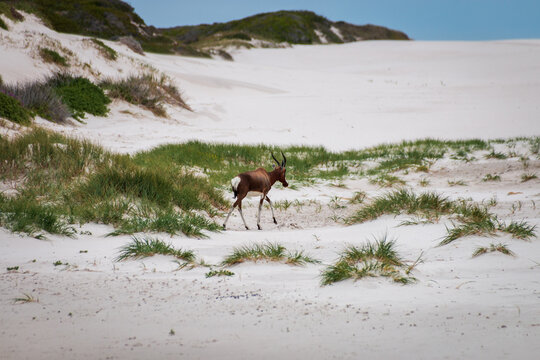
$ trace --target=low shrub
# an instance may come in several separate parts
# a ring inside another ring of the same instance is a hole
[[[0,90],[0,116],[9,120],[16,123],[23,125],[29,125],[31,122],[31,116],[29,112],[22,106],[18,100],[13,97],[6,94]]]
[[[111,101],[104,93],[100,87],[95,85],[87,79],[82,77],[74,77],[68,74],[62,73],[57,73],[47,81],[48,83],[61,98],[64,103],[68,106],[72,113],[74,118],[80,120],[87,113],[98,116],[105,116],[108,112],[107,106]]]
[[[60,55],[60,54],[53,50],[48,48],[40,48],[40,55],[44,62],[53,63],[60,66],[64,67],[68,67],[69,65],[66,58]]]
[[[39,81],[22,84],[18,84],[13,86],[9,85],[0,85],[0,90],[12,94],[13,97],[20,101],[23,106],[36,114],[51,121],[59,123],[65,122],[71,115],[69,108],[64,104],[59,96],[46,81],[44,82]]]
[[[120,80],[106,79],[99,85],[107,91],[108,96],[126,101],[133,104],[142,106],[153,112],[155,115],[164,117],[167,115],[163,104],[167,103],[180,106],[191,111],[191,108],[185,103],[179,90],[164,77],[159,78],[151,74],[136,76],[133,75],[127,78]]]

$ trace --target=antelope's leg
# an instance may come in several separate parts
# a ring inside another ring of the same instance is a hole
[[[226,227],[226,224],[235,207],[236,207],[236,202],[235,202],[229,212],[226,218],[224,223],[223,224],[223,229],[227,228]]]
[[[265,198],[269,204],[271,209],[273,220],[276,225],[277,223],[276,219],[275,217],[273,208],[272,203],[268,196],[265,197]]]
[[[264,199],[265,195],[263,194],[261,197],[258,210],[257,225],[259,230],[261,230],[260,223],[260,217],[262,206]]]
[[[243,215],[241,206],[241,202],[239,202],[238,206],[238,210],[240,214],[246,229],[246,230],[250,230],[249,229],[247,225]]]

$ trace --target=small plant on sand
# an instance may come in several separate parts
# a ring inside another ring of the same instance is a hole
[[[24,303],[39,302],[39,299],[35,298],[31,295],[26,293],[24,293],[22,297],[14,298],[13,301],[15,303]]]
[[[282,244],[268,242],[261,244],[245,245],[240,247],[234,248],[232,253],[223,260],[222,265],[235,265],[243,262],[250,261],[254,262],[261,261],[267,261],[284,262],[291,265],[304,265],[307,263],[319,263],[319,261],[307,255],[305,255],[303,251],[297,251],[293,253],[289,252]]]
[[[491,243],[489,247],[479,247],[473,252],[472,257],[477,257],[484,254],[491,252],[500,252],[503,254],[511,256],[515,256],[515,254],[509,249],[508,249],[507,245],[501,243],[497,244],[496,244]]]
[[[501,181],[501,179],[500,175],[486,174],[482,179],[483,182],[494,181]]]
[[[484,156],[487,159],[507,159],[508,156],[506,154],[499,152],[495,152],[495,150],[492,150],[492,151]]]
[[[380,186],[381,187],[392,187],[396,186],[405,185],[406,183],[405,181],[400,178],[396,176],[385,173],[384,173],[370,179],[369,181],[371,184],[375,184]]]
[[[356,191],[353,195],[349,201],[352,204],[360,204],[364,202],[366,198],[367,194],[363,191]]]
[[[146,236],[142,238],[133,235],[131,243],[126,245],[121,248],[119,254],[116,259],[116,261],[121,261],[129,259],[135,259],[152,256],[157,254],[174,256],[176,258],[189,263],[195,261],[195,254],[190,250],[176,249],[170,244],[156,238],[148,237]]]
[[[416,279],[408,275],[412,269],[402,260],[395,249],[395,241],[387,239],[386,235],[375,242],[368,242],[359,247],[349,246],[341,253],[340,258],[336,263],[323,270],[321,283],[323,286],[344,280],[349,279],[357,280],[366,277],[375,277],[379,276],[388,277],[394,281],[404,284],[408,284]]]
[[[19,266],[13,266],[11,267],[7,267],[6,270],[9,271],[17,271],[19,270]]]
[[[224,269],[219,269],[221,270],[212,270],[205,274],[205,277],[208,278],[218,276],[218,277],[227,276],[227,277],[234,276],[234,272]]]
[[[430,181],[426,178],[422,178],[419,182],[419,185],[422,187],[426,187],[430,185]]]
[[[100,52],[102,56],[109,60],[114,61],[117,59],[118,55],[116,51],[105,44],[102,41],[92,37],[91,41],[95,44],[97,48]]]
[[[536,174],[532,173],[525,173],[521,175],[521,182],[526,182],[530,180],[536,179],[539,177]]]
[[[40,48],[40,55],[44,62],[53,63],[60,66],[64,67],[68,67],[69,65],[66,58],[62,56],[57,52],[51,49],[47,48]]]
[[[467,185],[465,181],[461,180],[448,180],[447,182],[449,186],[453,187],[456,186],[465,186]]]
[[[536,237],[536,225],[531,225],[524,221],[516,222],[518,221],[512,221],[507,226],[504,222],[499,225],[499,230],[503,232],[511,234],[513,238],[525,240],[529,240],[532,238]]]

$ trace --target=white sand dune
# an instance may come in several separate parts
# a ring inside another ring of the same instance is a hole
[[[408,216],[387,217],[346,228],[328,219],[337,213],[328,206],[331,196],[345,198],[362,189],[372,198],[384,191],[364,180],[345,180],[346,189],[320,185],[295,191],[272,189],[273,199],[318,200],[325,210],[311,216],[309,207],[276,212],[280,225],[272,225],[267,209],[263,214],[263,231],[243,231],[238,215],[231,218],[229,231],[209,234],[207,239],[193,239],[182,236],[155,235],[179,247],[193,250],[208,263],[218,264],[236,245],[274,241],[321,259],[323,264],[294,267],[283,264],[243,264],[230,268],[236,275],[230,278],[205,278],[206,268],[179,271],[171,258],[161,256],[117,263],[118,248],[131,241],[129,236],[105,237],[113,228],[94,224],[83,225],[76,240],[55,236],[41,241],[0,228],[0,359],[60,358],[81,359],[214,358],[233,359],[356,359],[360,358],[481,359],[535,358],[540,351],[540,240],[528,242],[500,234],[496,239],[470,236],[443,247],[436,247],[450,222],[404,227],[397,226]],[[55,70],[38,59],[34,48],[44,41],[57,42],[75,53],[76,69],[94,78],[125,75],[152,67],[175,79],[195,112],[169,108],[170,118],[163,119],[129,104],[114,102],[109,118],[88,116],[86,124],[56,125],[39,119],[39,124],[69,135],[89,138],[117,152],[132,153],[162,144],[193,139],[236,143],[321,144],[332,150],[359,148],[381,143],[429,137],[447,139],[540,136],[540,40],[476,42],[406,42],[380,41],[235,52],[235,62],[148,54],[142,57],[115,43],[106,42],[123,56],[115,63],[104,61],[83,37],[54,33],[29,16],[26,22],[10,25],[10,31],[0,30],[0,73],[6,82],[36,79]],[[471,165],[446,158],[437,162],[426,176],[431,182],[428,188],[454,198],[463,197],[481,201],[496,196],[499,205],[494,209],[503,221],[524,219],[540,227],[540,180],[521,182],[522,164],[517,156],[506,160],[482,160]],[[423,261],[414,272],[417,282],[404,287],[381,277],[321,287],[319,274],[347,244],[357,245],[384,234],[396,239],[402,257],[413,262],[423,251]],[[517,256],[494,253],[472,258],[475,247],[504,242]],[[488,184],[480,180],[486,173],[501,173],[502,182]],[[417,191],[422,174],[401,175]],[[527,171],[540,173],[540,161],[522,149],[531,157]],[[246,220],[255,228],[255,207],[246,205]],[[13,299],[28,294],[40,302],[14,304]],[[462,178],[469,186],[449,187],[448,180]],[[11,266],[20,266],[17,272],[5,272]],[[81,68],[84,63],[90,64],[93,72]],[[70,265],[53,266],[57,260]]]

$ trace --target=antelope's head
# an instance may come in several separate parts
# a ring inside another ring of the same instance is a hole
[[[277,174],[277,181],[280,181],[284,187],[288,187],[288,184],[285,178],[286,172],[286,158],[282,151],[281,153],[283,158],[283,160],[281,163],[277,160],[273,154],[274,153],[271,153],[272,157],[276,163],[277,165],[276,167],[274,164],[274,173]]]

